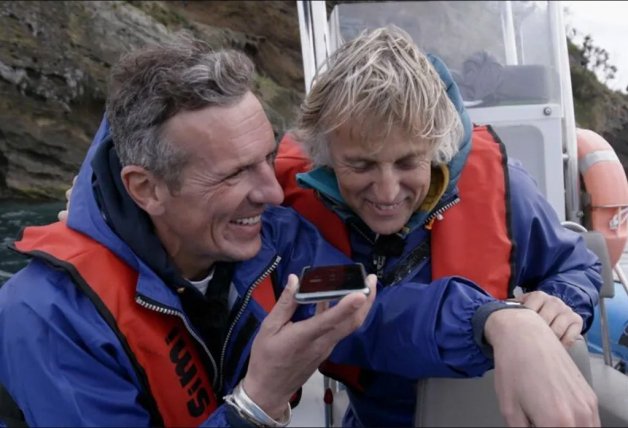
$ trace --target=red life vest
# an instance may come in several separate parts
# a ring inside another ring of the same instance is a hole
[[[431,253],[432,279],[456,275],[465,277],[472,280],[498,299],[507,298],[511,292],[511,268],[512,246],[509,224],[506,157],[503,145],[489,126],[477,126],[473,129],[471,150],[458,182],[460,202],[446,211],[442,220],[435,221],[432,226]],[[287,134],[281,141],[275,165],[276,174],[285,192],[284,205],[292,207],[315,225],[327,240],[350,257],[351,250],[348,232],[342,220],[322,203],[313,190],[298,187],[295,174],[309,171],[311,164],[301,147]]]
[[[489,126],[475,126],[472,135],[472,147],[458,182],[460,202],[443,213],[443,218],[434,222],[431,228],[431,258],[432,280],[448,276],[463,276],[473,281],[496,298],[504,299],[512,295],[512,267],[513,247],[510,228],[507,161],[504,146]],[[350,257],[351,250],[348,232],[342,220],[322,203],[313,190],[300,188],[296,180],[296,173],[310,171],[311,163],[299,145],[289,134],[281,140],[275,165],[276,173],[285,193],[284,205],[291,206],[315,225],[327,240]],[[358,390],[362,389],[360,378],[364,372],[357,367],[337,365],[327,361],[320,368],[322,372]]]
[[[291,207],[316,226],[325,239],[345,254],[351,257],[351,250],[348,232],[343,221],[332,211],[327,208],[316,195],[314,190],[301,188],[297,183],[296,174],[309,171],[311,167],[311,162],[298,143],[287,133],[280,142],[275,163],[275,170],[276,176],[284,192],[284,198],[283,205]]]
[[[64,223],[59,222],[46,226],[25,228],[22,239],[13,245],[19,252],[43,259],[68,271],[73,280],[90,299],[104,319],[115,333],[132,362],[143,388],[141,398],[156,425],[189,427],[198,426],[217,409],[217,399],[193,339],[178,316],[162,314],[143,307],[134,301],[138,273],[103,245],[84,235],[66,227]],[[266,310],[270,310],[276,301],[271,280],[268,276],[253,292],[253,296]]]
[[[504,299],[511,297],[514,286],[512,282],[513,245],[510,224],[510,209],[507,162],[504,146],[489,126],[474,127],[472,138],[472,147],[458,182],[460,202],[446,211],[442,220],[434,223],[432,229],[431,250],[433,279],[456,275],[465,277],[473,281],[497,299]]]

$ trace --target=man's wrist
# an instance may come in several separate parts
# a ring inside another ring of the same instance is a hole
[[[225,402],[244,420],[254,426],[261,427],[284,427],[288,425],[291,419],[291,407],[288,402],[281,418],[275,419],[270,416],[250,398],[244,389],[243,381],[240,381],[231,394],[224,397]]]
[[[479,348],[486,357],[492,359],[493,357],[493,348],[487,336],[486,331],[487,322],[490,316],[497,311],[500,311],[504,309],[528,309],[519,302],[511,301],[494,300],[480,306],[473,315],[472,320],[474,339]]]
[[[246,395],[268,414],[270,416],[274,418],[281,418],[285,411],[284,403],[289,401],[289,397],[277,397],[277,391],[273,390],[271,391],[266,387],[264,385],[263,380],[261,383],[248,373],[240,382],[242,390],[246,391]]]

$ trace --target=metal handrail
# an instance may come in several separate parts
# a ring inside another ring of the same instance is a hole
[[[572,221],[580,221],[582,217],[580,196],[579,192],[580,186],[580,180],[578,167],[576,135],[576,127],[573,98],[568,49],[560,1],[548,1],[548,7],[550,18],[554,23],[553,28],[555,33],[553,36],[555,40],[559,41],[557,54],[559,59],[558,65],[560,74],[563,78],[561,82],[561,102],[563,110],[563,153],[566,158],[564,175],[565,183],[565,195],[566,219]]]
[[[624,272],[619,263],[618,262],[614,268],[614,271],[617,276],[620,283],[623,287],[627,295],[628,295],[628,280],[626,277]]]
[[[598,304],[600,309],[600,324],[603,356],[604,364],[611,367],[613,366],[609,332],[608,323],[607,313],[605,305],[605,299],[601,297]]]
[[[605,298],[600,297],[598,304],[600,311],[600,324],[602,348],[602,354],[605,365],[612,367],[613,366],[612,355],[612,351],[610,341],[610,335],[607,314],[605,302]],[[561,225],[566,228],[575,232],[582,233],[588,232],[588,230],[582,225],[574,221],[567,221],[569,220],[561,222]],[[617,276],[623,278],[624,288],[628,294],[628,283],[625,277],[621,271]],[[616,269],[616,273],[622,269],[617,264]]]
[[[566,220],[568,221],[562,221],[561,224],[564,227],[575,232],[583,233],[589,231],[582,225],[574,221],[570,221]]]

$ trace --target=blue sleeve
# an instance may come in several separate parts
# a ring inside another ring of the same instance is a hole
[[[28,426],[152,426],[154,422],[141,402],[137,378],[127,357],[109,326],[104,322],[91,303],[61,272],[54,273],[44,282],[40,262],[32,262],[30,266],[18,273],[0,289],[0,381],[23,412]],[[228,426],[225,406],[221,405],[205,422],[204,426]],[[61,294],[50,293],[51,288],[58,289]]]
[[[591,324],[594,308],[599,300],[599,290],[601,286],[600,263],[596,256],[586,248],[583,238],[577,233],[562,227],[555,211],[537,189],[533,180],[522,167],[514,162],[509,162],[509,171],[512,225],[512,231],[515,244],[515,285],[521,286],[525,292],[538,290],[557,297],[562,300],[583,318],[583,332],[587,331]]]
[[[16,274],[2,289],[0,295],[0,333],[2,337],[0,352],[0,379],[22,411],[29,426],[147,426],[151,423],[149,414],[139,403],[139,392],[134,374],[127,369],[128,360],[116,344],[107,341],[107,326],[87,299],[80,296],[64,274],[59,272],[48,276],[49,282],[43,280],[42,269],[36,269],[40,262],[32,262],[28,268]],[[72,300],[72,305],[65,304],[50,293],[49,289],[66,290]],[[27,296],[26,288],[36,292],[34,287],[28,286],[36,282],[43,292],[40,297],[33,293]]]
[[[429,284],[409,282],[379,290],[373,306],[362,327],[338,344],[331,356],[333,362],[357,365],[379,371],[389,372],[412,378],[431,376],[478,376],[492,367],[492,361],[485,356],[475,340],[476,331],[483,331],[484,325],[473,326],[472,317],[481,305],[495,300],[471,282],[462,278],[444,278]],[[290,208],[270,208],[269,213],[273,215],[272,236],[283,260],[278,269],[278,279],[284,284],[289,273],[299,273],[303,266],[345,263],[352,263],[350,259],[325,241],[311,223],[301,217]],[[313,315],[313,305],[301,305],[297,319]]]
[[[333,362],[343,364],[352,364],[378,371],[386,372],[413,379],[424,377],[446,377],[479,376],[492,367],[492,360],[486,357],[475,338],[477,328],[483,331],[484,326],[473,326],[472,319],[478,308],[495,300],[471,282],[459,277],[446,277],[427,284],[408,282],[379,290],[377,298],[364,324],[356,332],[339,343],[330,357]]]

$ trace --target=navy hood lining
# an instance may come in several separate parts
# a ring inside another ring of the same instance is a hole
[[[96,200],[107,224],[119,238],[125,242],[137,256],[147,264],[169,287],[176,289],[189,284],[181,275],[169,256],[155,233],[153,224],[146,212],[139,208],[128,194],[122,182],[121,175],[122,166],[110,136],[100,145],[91,162],[93,173],[93,189]]]

